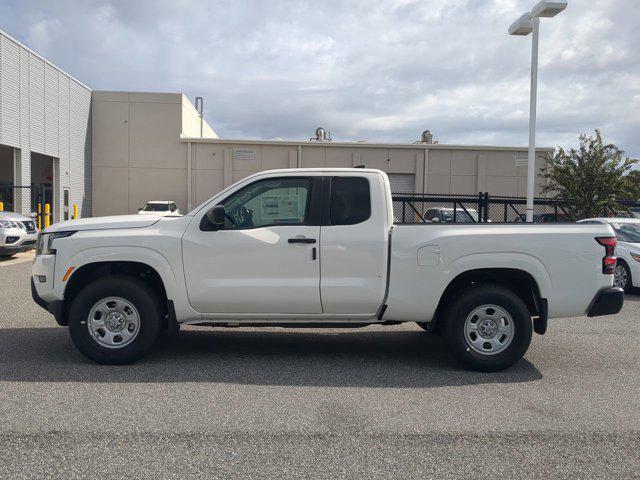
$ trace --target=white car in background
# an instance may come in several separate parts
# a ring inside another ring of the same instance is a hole
[[[593,218],[581,220],[577,223],[589,223],[594,224],[599,223],[612,225],[618,241],[616,249],[616,254],[618,259],[614,276],[614,285],[623,288],[626,292],[630,292],[633,287],[640,287],[640,218]]]
[[[460,208],[455,209],[451,207],[437,207],[428,209],[425,215],[425,219],[432,222],[453,223],[475,223],[479,222],[479,216],[477,210],[472,208],[467,208],[466,211],[464,209]]]
[[[0,212],[0,256],[11,256],[18,253],[25,252],[34,248],[36,243],[37,233],[36,225],[33,219],[27,216],[18,213],[10,212]]]
[[[138,214],[143,215],[152,215],[161,216],[176,215],[180,215],[180,212],[175,202],[171,201],[151,201],[146,203],[143,207],[139,209]]]

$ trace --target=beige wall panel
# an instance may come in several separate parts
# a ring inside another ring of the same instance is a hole
[[[540,173],[540,170],[546,166],[546,161],[543,157],[542,159],[540,156],[536,159],[536,173],[539,177]],[[527,165],[518,165],[517,167],[517,171],[519,176],[527,176],[528,170]]]
[[[429,174],[427,178],[427,187],[425,191],[427,193],[451,193],[450,186],[451,177],[449,175]]]
[[[180,104],[138,103],[132,103],[130,112],[130,165],[134,167],[157,168],[186,168],[186,145],[178,141],[181,125]]]
[[[182,127],[181,133],[187,137],[218,138],[217,135],[206,121],[207,120],[201,118],[195,107],[185,95],[181,95]],[[201,133],[201,126],[202,128],[202,136]]]
[[[124,102],[106,101],[94,101],[92,108],[92,122],[93,134],[92,138],[93,166],[117,166],[124,167],[129,165],[129,104]]]
[[[429,175],[433,174],[438,175],[451,175],[451,162],[452,152],[448,150],[431,149],[429,152],[429,156],[428,169],[427,174]]]
[[[175,201],[182,212],[185,212],[187,207],[187,173],[186,169],[165,169],[143,168],[131,168],[129,171],[129,213],[136,213],[141,206],[146,202],[154,200],[170,200]]]
[[[207,169],[214,170],[222,170],[224,167],[224,145],[200,143],[195,143],[195,161],[193,161],[193,167],[197,170],[203,170]]]
[[[478,171],[478,152],[472,151],[461,150],[459,151],[452,151],[451,168],[451,175],[472,175],[476,176]]]
[[[418,155],[423,155],[424,150],[414,149],[397,149],[389,148],[389,162],[388,173],[416,173],[416,159]]]
[[[503,152],[495,151],[488,154],[486,169],[486,173],[488,177],[493,176],[517,176],[517,168],[515,162],[515,152]]]
[[[116,102],[129,102],[129,94],[126,92],[110,92],[92,91],[92,101],[97,102],[107,101]]]
[[[477,194],[477,177],[474,175],[453,175],[451,178],[451,193],[456,194]]]
[[[141,92],[139,93],[133,92],[129,94],[129,101],[137,103],[149,103],[182,104],[182,94],[178,93],[149,93]]]
[[[290,158],[291,152],[297,152],[296,146],[286,147],[270,146],[264,145],[261,153],[262,161],[262,169],[265,170],[275,169],[290,168]]]
[[[486,173],[487,157],[486,153],[478,154],[477,161],[477,183],[476,190],[479,192],[486,192]]]
[[[93,200],[92,209],[92,215],[95,217],[100,216],[125,214],[130,213],[129,208],[129,200],[128,196],[129,186],[128,175],[129,177],[129,169],[125,167],[114,167],[94,166],[92,173],[92,196]]]
[[[487,175],[486,180],[486,192],[487,190],[491,196],[517,196],[518,190],[518,177],[509,177],[493,176]]]
[[[361,163],[367,168],[372,168],[379,169],[387,173],[389,169],[389,148],[360,148],[361,156]]]
[[[239,181],[247,177],[248,176],[258,172],[260,170],[256,170],[254,171],[234,171],[233,174],[232,179],[232,183],[238,182]]]
[[[195,178],[195,199],[194,206],[199,205],[214,195],[223,190],[223,170],[203,170],[198,172]]]
[[[231,145],[231,144],[224,147],[232,150],[232,167],[234,171],[251,171],[260,170],[261,166],[261,146],[248,144],[246,145]],[[236,159],[233,150],[244,150],[253,151],[254,157],[252,160]]]
[[[425,152],[423,151],[416,155],[416,163],[415,184],[414,191],[417,193],[425,193],[424,186],[425,176],[424,172],[425,164]]]
[[[302,168],[325,167],[325,147],[321,146],[302,146],[302,160],[299,166]]]
[[[344,147],[327,147],[325,154],[325,166],[331,168],[351,168],[353,165],[353,154],[357,152],[358,150],[354,148]]]
[[[517,195],[522,197],[526,197],[527,191],[527,181],[526,177],[518,177],[518,191]],[[543,194],[541,182],[539,179],[536,181],[534,197],[546,197],[550,195]]]
[[[527,188],[527,181],[526,177],[519,177],[518,180],[518,190],[517,195],[520,196],[526,196]]]

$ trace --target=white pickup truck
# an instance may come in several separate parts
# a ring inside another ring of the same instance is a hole
[[[544,334],[548,318],[615,314],[622,308],[623,290],[613,287],[616,236],[609,225],[457,224],[422,223],[394,225],[392,200],[388,178],[382,171],[366,169],[291,169],[256,173],[229,187],[182,217],[119,216],[60,222],[48,228],[39,236],[31,278],[34,301],[55,315],[58,324],[68,326],[73,342],[82,353],[98,363],[119,364],[136,361],[152,348],[163,331],[176,332],[181,324],[219,326],[354,327],[415,321],[427,331],[443,334],[451,353],[464,367],[486,371],[502,370],[518,361],[528,349],[533,331]]]

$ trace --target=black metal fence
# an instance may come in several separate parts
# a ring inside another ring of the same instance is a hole
[[[44,195],[37,187],[31,186],[23,186],[15,185],[12,183],[0,183],[0,202],[2,202],[5,211],[16,211],[22,213],[29,213],[35,211],[36,205]],[[28,212],[22,212],[25,208],[31,210]]]
[[[6,211],[16,212],[28,215],[36,214],[35,218],[39,226],[45,225],[44,215],[45,216],[44,204],[53,202],[50,194],[48,197],[45,186],[26,186],[14,185],[11,183],[0,183],[0,200],[3,204],[3,210]]]
[[[420,194],[392,193],[394,214],[394,218],[397,223],[443,222],[450,223],[503,222],[508,223],[524,222],[526,218],[526,198],[522,197],[492,196],[487,192],[480,192],[476,195]],[[559,200],[546,198],[534,198],[534,221],[539,223],[548,222],[569,222],[577,220],[571,217],[566,204]],[[619,201],[620,209],[616,211],[602,212],[602,216],[632,216],[635,210],[640,217],[640,201]]]

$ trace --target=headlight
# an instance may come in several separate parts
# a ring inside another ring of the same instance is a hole
[[[0,220],[0,227],[5,228],[22,228],[21,224],[18,222],[7,220]]]
[[[638,262],[640,262],[640,254],[630,253],[632,254],[630,254],[633,259]]]
[[[53,241],[60,238],[65,238],[70,236],[77,232],[74,231],[64,231],[60,232],[56,232],[49,234],[44,233],[39,233],[37,238],[36,247],[36,254],[39,255],[43,254],[46,255],[55,255],[56,250],[52,248]]]

